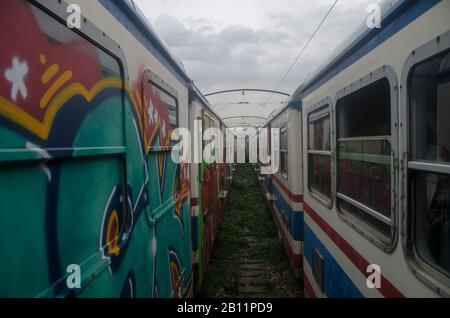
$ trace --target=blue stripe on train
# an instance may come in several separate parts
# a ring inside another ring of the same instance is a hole
[[[370,52],[399,32],[405,27],[430,9],[443,0],[401,0],[391,7],[382,21],[382,29],[368,29],[362,34],[351,44],[314,77],[308,82],[302,90],[302,95],[307,95],[355,63]]]
[[[312,254],[313,248],[317,249],[324,259],[324,291],[328,298],[362,298],[364,296],[326,248],[306,223],[304,224],[304,257],[310,266],[312,267]]]
[[[281,214],[281,217],[287,225],[288,230],[295,241],[303,241],[303,226],[304,220],[302,211],[294,211],[290,205],[285,199],[281,193],[276,186],[273,186],[273,195],[276,199],[274,202]]]

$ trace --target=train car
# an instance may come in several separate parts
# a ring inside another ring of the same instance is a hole
[[[301,109],[300,90],[297,90],[293,95],[287,105],[273,115],[262,127],[269,130],[274,129],[279,129],[280,164],[276,174],[260,174],[259,180],[269,207],[271,209],[280,239],[285,249],[294,272],[295,276],[301,277],[302,273],[303,227],[303,199],[302,158],[301,154],[302,148]],[[269,132],[268,147],[261,150],[268,154],[271,154],[273,140],[271,139],[272,135]]]
[[[201,199],[201,209],[203,216],[203,230],[202,251],[203,273],[206,273],[209,261],[210,261],[220,225],[223,219],[223,209],[229,185],[222,182],[229,181],[221,177],[224,172],[224,163],[216,162],[211,163],[204,159],[200,165]],[[220,119],[221,118],[209,109],[203,109],[203,132],[210,128],[223,129],[223,124]],[[204,154],[207,150],[206,146],[210,142],[205,139],[203,144]],[[222,158],[225,153],[223,144],[220,146],[223,153],[218,155]],[[215,157],[217,149],[211,149],[211,155]],[[225,136],[225,131],[221,130],[223,135]]]
[[[89,0],[60,1],[46,0],[2,1],[0,13],[1,24],[0,37],[4,44],[0,58],[0,213],[0,239],[3,243],[0,264],[0,297],[186,297],[193,293],[189,171],[187,165],[176,164],[170,159],[172,146],[171,133],[177,127],[188,127],[188,94],[191,82],[181,66],[169,53],[131,1]],[[76,26],[76,8],[81,9],[80,26]]]
[[[388,1],[383,10],[381,28],[368,29],[366,25],[322,68],[301,89],[303,111],[302,115],[304,200],[303,261],[305,290],[308,297],[423,297],[450,296],[450,137],[448,126],[450,119],[450,1]]]
[[[204,151],[209,141],[202,138],[208,128],[215,128],[220,129],[224,137],[226,134],[226,127],[223,123],[220,118],[211,108],[208,102],[196,87],[192,86],[190,97],[190,107],[189,111],[190,119],[190,129],[191,133],[198,132],[197,135],[198,140],[192,139],[191,144],[191,148],[193,152],[194,163],[191,164],[191,204],[192,226],[193,248],[193,272],[195,283],[194,289],[196,293],[200,291],[216,239],[219,227],[223,220],[224,207],[230,185],[230,170],[225,161],[209,163],[204,157]],[[221,149],[223,156],[226,152],[225,141],[221,144],[217,144]]]

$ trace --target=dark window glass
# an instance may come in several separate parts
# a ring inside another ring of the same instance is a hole
[[[311,115],[309,125],[309,144],[310,150],[316,150],[331,151],[331,134],[330,117],[328,109],[325,109],[316,114]]]
[[[450,275],[450,175],[420,172],[415,172],[414,184],[413,191],[418,194],[412,197],[412,203],[414,207],[415,233],[416,250],[421,258],[431,265],[439,268],[444,271],[448,275]]]
[[[389,141],[384,139],[375,140],[346,140],[338,142],[338,172],[339,176],[338,183],[338,192],[345,195],[390,218],[391,194],[391,149]]]
[[[309,186],[310,190],[318,193],[327,198],[331,198],[331,156],[309,154],[308,175],[309,182]]]
[[[391,134],[391,98],[389,81],[384,78],[365,87],[342,98],[337,101],[337,124],[338,138],[343,138],[381,136],[386,136]]]
[[[176,99],[166,93],[162,90],[156,86],[152,84],[152,88],[154,95],[158,100],[159,98],[159,103],[165,108],[167,109],[168,116],[169,122],[172,128],[175,129],[178,125],[178,121],[177,106]]]
[[[411,136],[411,152],[412,160],[421,160],[439,162],[450,162],[450,129],[449,125],[450,121],[450,53],[446,53],[420,65],[415,68],[412,74],[410,82],[410,98],[411,120],[412,127]]]
[[[337,187],[339,208],[361,220],[388,238],[391,237],[391,157],[391,98],[389,81],[384,78],[338,100],[337,105],[337,128],[338,132],[337,155],[337,166],[338,178]]]

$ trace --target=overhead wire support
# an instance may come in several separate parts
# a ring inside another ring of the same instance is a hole
[[[284,95],[289,97],[290,95],[287,93],[275,90],[255,89],[243,88],[245,89],[236,89],[226,90],[210,93],[203,95],[206,97],[227,93],[238,92],[258,92],[275,94]]]

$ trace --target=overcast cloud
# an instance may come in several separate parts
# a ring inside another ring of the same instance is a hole
[[[150,21],[158,34],[167,45],[175,56],[181,59],[189,76],[194,80],[203,93],[232,88],[257,88],[274,89],[297,55],[332,4],[334,0],[162,0],[134,0]],[[305,79],[313,71],[322,64],[334,49],[354,32],[367,18],[366,10],[369,4],[381,2],[379,0],[340,0],[308,49],[301,58],[280,89],[291,94]]]

